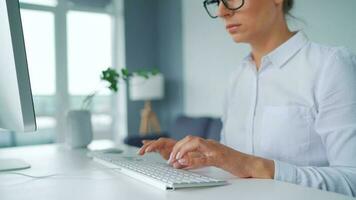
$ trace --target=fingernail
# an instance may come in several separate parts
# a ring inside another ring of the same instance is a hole
[[[151,150],[151,148],[149,147],[144,151],[146,152],[150,152]]]
[[[178,154],[176,156],[176,160],[179,160],[180,158],[180,152],[178,152]]]
[[[178,162],[182,165],[187,165],[187,160],[185,159],[179,159]]]

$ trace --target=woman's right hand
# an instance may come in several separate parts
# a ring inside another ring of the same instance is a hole
[[[143,145],[140,149],[138,153],[140,155],[144,155],[145,153],[154,152],[159,152],[162,157],[167,160],[168,160],[175,144],[177,143],[177,141],[172,139],[166,138],[160,138],[157,140],[143,140]]]

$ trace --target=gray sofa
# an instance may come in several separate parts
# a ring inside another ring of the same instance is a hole
[[[159,134],[154,134],[154,133],[144,136],[130,136],[125,139],[125,143],[133,146],[140,147],[142,146],[142,140],[147,139],[157,139],[161,137],[167,137],[179,140],[183,138],[188,135],[198,136],[207,139],[212,139],[218,141],[220,140],[220,134],[222,127],[222,123],[220,118],[205,117],[197,117],[179,116],[175,121],[174,125],[170,129],[168,132],[164,132]]]

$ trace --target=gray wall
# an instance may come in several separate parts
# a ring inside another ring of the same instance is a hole
[[[202,6],[202,1],[183,0],[183,32],[184,100],[184,110],[186,114],[193,115],[209,115],[220,116],[222,112],[224,89],[227,84],[227,78],[232,71],[237,67],[239,62],[249,53],[249,48],[243,45],[234,43],[226,32],[224,26],[220,20],[213,20],[208,17]],[[347,46],[356,53],[356,25],[354,21],[356,18],[356,0],[350,0],[336,1],[332,0],[296,0],[296,7],[294,11],[294,15],[301,20],[292,20],[293,28],[304,29],[311,39],[315,41],[327,44]]]
[[[159,116],[163,130],[168,130],[177,116],[183,113],[183,60],[182,27],[182,3],[178,0],[156,0],[158,3],[158,51],[158,65],[166,78],[165,87],[165,100],[157,102],[154,106],[160,109]]]
[[[127,0],[125,3],[125,20],[126,50],[126,66],[131,71],[139,69],[157,67],[164,75],[166,79],[165,90],[165,96],[164,100],[153,102],[154,109],[157,113],[161,123],[162,130],[167,130],[170,126],[177,114],[182,113],[183,109],[182,58],[182,48],[181,35],[182,31],[181,16],[181,2],[173,0]],[[128,99],[128,129],[129,135],[134,135],[139,133],[140,111],[143,107],[143,102],[133,102]]]
[[[300,20],[296,20],[292,25],[297,25],[298,28],[302,28],[308,35],[311,40],[325,44],[333,45],[338,46],[345,46],[351,49],[356,54],[356,22],[355,24],[356,14],[355,10],[356,8],[356,0],[344,0],[340,1],[326,0],[297,0],[295,9],[293,12],[296,17]],[[299,22],[301,19],[304,23]]]

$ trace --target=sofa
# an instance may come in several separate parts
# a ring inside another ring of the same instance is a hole
[[[222,127],[222,123],[220,118],[205,117],[198,117],[180,116],[176,118],[176,119],[172,127],[170,127],[169,131],[156,134],[154,133],[143,136],[130,136],[125,138],[124,142],[129,145],[138,147],[142,147],[142,140],[153,140],[157,139],[161,137],[166,137],[174,139],[179,140],[183,138],[188,135],[198,136],[207,139],[212,139],[218,141],[220,140],[220,134]]]

